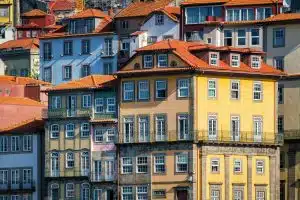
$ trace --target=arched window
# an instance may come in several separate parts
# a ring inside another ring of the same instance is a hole
[[[59,153],[57,152],[52,152],[51,155],[51,175],[52,177],[56,177],[59,176]]]
[[[89,152],[85,151],[87,152],[82,152],[81,155],[81,175],[84,176],[88,176],[89,174]]]

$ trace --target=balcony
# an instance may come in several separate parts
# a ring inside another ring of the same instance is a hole
[[[78,108],[73,110],[69,109],[44,109],[42,114],[43,118],[64,118],[81,117],[91,117],[92,115],[92,111],[90,108],[84,109],[86,108]]]
[[[284,131],[283,136],[284,136],[284,140],[300,140],[300,130],[287,130],[289,131]]]
[[[33,181],[25,182],[27,183],[22,182],[12,183],[0,184],[0,194],[3,194],[9,192],[32,192],[36,190],[36,186],[35,181],[31,180]]]
[[[91,182],[112,182],[116,180],[116,176],[114,175],[104,175],[97,173],[93,172],[91,175],[90,180],[91,178]]]
[[[63,171],[59,171],[47,170],[45,172],[45,178],[52,179],[59,179],[76,177],[80,178],[85,179],[90,176],[90,172],[89,170],[77,171],[71,169],[67,169]]]

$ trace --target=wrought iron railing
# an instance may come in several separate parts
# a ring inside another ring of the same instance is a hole
[[[8,182],[1,184],[0,185],[0,192],[2,191],[6,191],[23,190],[35,190],[36,186],[36,184],[34,180],[30,180],[26,182],[19,182],[21,181],[13,182]]]
[[[69,118],[76,117],[91,117],[92,115],[92,110],[89,108],[83,108],[69,109],[64,108],[60,109],[44,109],[42,114],[43,118],[64,118],[71,117]]]

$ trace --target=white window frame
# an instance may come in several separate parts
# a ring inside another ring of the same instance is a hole
[[[178,139],[181,140],[186,140],[190,138],[188,138],[189,134],[189,122],[190,124],[189,115],[187,114],[181,114],[177,116],[178,124]],[[180,123],[181,119],[184,123],[184,127],[181,127],[181,121]],[[184,130],[182,133],[181,130]]]
[[[65,154],[66,158],[66,162],[65,165],[66,163],[66,168],[69,169],[71,169],[75,167],[75,156],[73,152],[68,152]],[[70,163],[73,163],[71,166]]]
[[[208,98],[217,98],[217,83],[216,79],[208,79]],[[214,96],[212,96],[210,95],[210,91],[214,91]],[[214,86],[216,87],[211,87],[210,84],[212,82],[214,82]]]
[[[134,137],[134,118],[132,117],[126,117],[122,120],[124,120],[124,141],[125,143],[129,143],[133,141]],[[127,134],[126,130],[126,126],[129,126],[129,131]]]
[[[256,8],[255,14],[256,13],[255,19],[258,20],[262,20],[267,19],[265,17],[266,9],[271,9],[271,16],[273,14],[272,7],[258,7],[260,8]],[[263,9],[263,15],[262,19],[258,19],[258,11],[259,9]]]
[[[52,124],[50,127],[50,138],[52,139],[59,138],[60,132],[60,128],[59,124]],[[57,125],[58,129],[59,130],[53,130],[53,127],[56,127]],[[52,136],[55,134],[59,135],[57,136]]]
[[[167,98],[168,95],[166,94],[168,93],[167,88],[167,81],[165,80],[159,80],[155,81],[155,94],[156,92],[155,97],[157,99],[162,99]],[[166,96],[164,97],[158,97],[158,91],[160,90],[165,90]],[[158,83],[160,83],[160,82],[165,84],[165,87],[163,88],[158,88]]]
[[[103,143],[105,141],[104,137],[105,133],[105,129],[101,128],[102,129],[95,129],[94,134],[94,139],[95,143]]]
[[[148,157],[146,156],[140,156],[136,157],[136,173],[140,174],[141,173],[146,174],[144,173],[148,173]],[[146,171],[140,170],[143,169],[144,169],[145,167]]]
[[[81,186],[81,193],[80,191],[81,195],[81,200],[90,200],[90,185],[87,183],[82,183]]]
[[[9,142],[8,143],[9,137],[7,136],[0,136],[0,152],[8,152],[8,148]]]
[[[11,172],[11,184],[14,185],[20,184],[20,170],[18,169],[12,169]]]
[[[144,55],[143,57],[144,65],[143,63],[143,68],[148,69],[153,67],[153,55]],[[149,59],[151,60],[148,60]]]
[[[189,160],[188,162],[189,158],[188,153],[178,153],[178,155],[177,153],[175,157],[176,159],[176,172],[179,173],[185,173],[189,171]],[[186,165],[186,170],[180,170],[178,165]],[[180,156],[182,156],[186,157],[185,160],[186,158],[186,162],[181,161],[179,160]]]
[[[94,173],[93,178],[94,176],[94,180],[99,181],[101,180],[102,174],[102,161],[100,160],[94,160],[93,165],[94,163],[94,170],[93,168]]]
[[[179,98],[189,97],[190,81],[189,79],[178,79],[178,86],[177,93]],[[182,94],[183,91],[183,94],[185,90],[187,94],[185,95]]]
[[[263,87],[262,82],[258,81],[255,81],[253,84],[253,100],[256,101],[261,101],[263,98]],[[259,96],[259,98],[256,98],[256,96]]]
[[[156,141],[164,141],[166,139],[166,135],[167,131],[166,122],[167,120],[165,115],[159,115],[155,116],[155,129],[156,137]]]
[[[61,96],[52,96],[51,99],[52,100],[51,103],[51,108],[54,109],[60,109],[61,107]]]
[[[87,176],[89,174],[90,164],[90,160],[89,158],[90,156],[88,151],[83,151],[85,152],[81,152],[81,174],[85,176]]]
[[[111,97],[106,99],[107,101],[106,112],[109,113],[114,113],[116,110],[116,99],[115,97]]]
[[[121,170],[122,174],[132,174],[133,172],[133,161],[132,157],[122,157],[121,160]],[[131,169],[131,171],[127,171],[123,169],[125,169],[125,167],[129,169]],[[125,163],[124,160],[127,160],[131,162],[129,163]]]
[[[81,137],[89,137],[90,133],[90,127],[89,123],[81,123],[80,127],[80,131]]]
[[[146,186],[137,186],[136,188],[137,196],[137,200],[148,200],[148,187]]]
[[[219,52],[209,52],[209,65],[215,66],[219,66]]]
[[[8,183],[8,170],[5,170],[1,169],[0,172],[0,185],[7,185]]]
[[[32,169],[23,169],[23,182],[21,183],[26,184],[31,184],[32,182]]]
[[[66,191],[65,189],[66,193],[66,198],[71,198],[75,196],[75,184],[73,183],[66,183]]]
[[[266,192],[264,191],[258,190],[260,191],[256,191],[256,200],[266,200]]]
[[[21,139],[20,141],[20,136],[11,136],[11,150],[12,152],[16,152],[20,151],[20,145],[21,145],[20,143]]]
[[[223,44],[224,46],[228,46],[230,45],[225,45],[225,40],[230,39],[231,39],[231,46],[234,45],[233,41],[233,37],[234,31],[231,29],[224,29],[223,32]],[[229,37],[225,36],[225,31],[230,31],[231,33],[231,37]]]
[[[149,116],[139,116],[138,119],[138,130],[139,138],[139,142],[147,142],[149,141],[150,131],[150,121]]]
[[[133,187],[131,186],[122,186],[121,195],[121,199],[124,200],[129,198],[124,198],[124,195],[128,195],[126,196],[130,195],[132,197],[128,199],[134,199],[133,192]],[[131,191],[128,190],[126,192],[125,189],[130,189]]]
[[[220,171],[220,159],[218,158],[212,158],[211,161],[211,173],[219,173]],[[214,171],[215,168],[217,168],[217,171]]]
[[[240,159],[234,159],[233,168],[234,169],[234,173],[242,173],[242,160]]]
[[[31,151],[32,149],[32,135],[24,135],[23,138],[23,151]]]
[[[91,95],[89,94],[87,95],[82,95],[82,107],[85,108],[90,108],[91,106]]]
[[[251,55],[251,68],[258,69],[261,67],[261,56],[259,56]]]
[[[144,80],[142,81],[138,81],[138,99],[141,100],[148,100],[150,97],[150,85],[148,80]],[[147,96],[143,96],[142,94],[146,95],[147,93]]]
[[[259,174],[264,174],[265,168],[264,170],[265,166],[265,161],[263,160],[256,160],[256,173]]]
[[[66,124],[65,127],[65,137],[68,138],[73,138],[75,135],[75,125],[72,123],[68,123],[70,124]],[[72,136],[71,136],[68,134],[73,133]],[[72,127],[74,128],[71,128]]]
[[[123,100],[126,101],[133,101],[135,97],[134,90],[135,85],[133,81],[129,81],[127,82],[123,82]],[[125,87],[130,87],[129,89]],[[132,93],[132,97],[128,97],[131,96]]]
[[[247,30],[245,29],[237,29],[236,32],[237,36],[236,43],[237,46],[246,46],[247,44]],[[245,36],[239,36],[238,31],[241,30],[245,32]],[[239,44],[239,39],[244,39],[245,40],[245,44],[243,45]]]
[[[102,189],[96,188],[93,190],[93,200],[97,200],[101,199],[102,193]]]
[[[239,100],[241,95],[240,94],[240,81],[238,80],[231,80],[230,87],[230,95],[231,99],[235,100]],[[237,96],[239,97],[233,97],[232,95],[233,93],[231,92],[237,92]],[[236,89],[237,88],[233,88],[233,84],[237,84],[238,88]]]
[[[157,59],[157,63],[159,68],[163,68],[168,67],[168,54],[158,54]]]
[[[165,164],[166,161],[165,154],[157,154],[155,155],[154,156],[154,173],[165,173],[166,171],[166,164],[165,166],[166,162]],[[158,170],[161,166],[163,170]]]
[[[240,67],[240,54],[230,54],[230,63],[231,67]]]
[[[104,99],[102,98],[96,98],[95,101],[95,113],[104,113]]]

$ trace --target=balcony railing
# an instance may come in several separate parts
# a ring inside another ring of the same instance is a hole
[[[0,184],[0,193],[6,192],[9,191],[17,191],[26,190],[35,191],[36,187],[35,181],[33,180],[26,182],[15,182],[13,183],[9,182],[2,184]]]
[[[105,175],[97,173],[92,172],[91,175],[91,177],[90,178],[92,182],[109,182],[114,181],[116,180],[116,176],[114,175]]]
[[[257,133],[249,131],[250,132],[237,132],[234,134],[230,131],[216,131],[212,132],[208,131],[194,131],[187,133],[180,133],[176,131],[168,131],[164,134],[160,135],[154,132],[151,132],[145,136],[141,135],[137,132],[135,132],[129,137],[123,132],[120,133],[118,142],[119,144],[128,143],[144,143],[163,142],[167,142],[190,141],[208,143],[227,143],[246,144],[250,144],[273,145],[283,145],[283,135],[272,132],[265,132]]]
[[[90,171],[88,170],[76,171],[71,169],[67,169],[63,171],[53,170],[46,170],[45,173],[45,177],[51,178],[55,178],[70,177],[89,177],[90,175]]]
[[[44,109],[42,115],[43,113],[43,118],[56,118],[79,117],[91,117],[92,113],[92,111],[90,108],[84,109],[86,108],[77,108],[75,109]]]
[[[284,137],[285,140],[295,140],[300,139],[300,130],[289,130],[285,131],[282,133]]]

